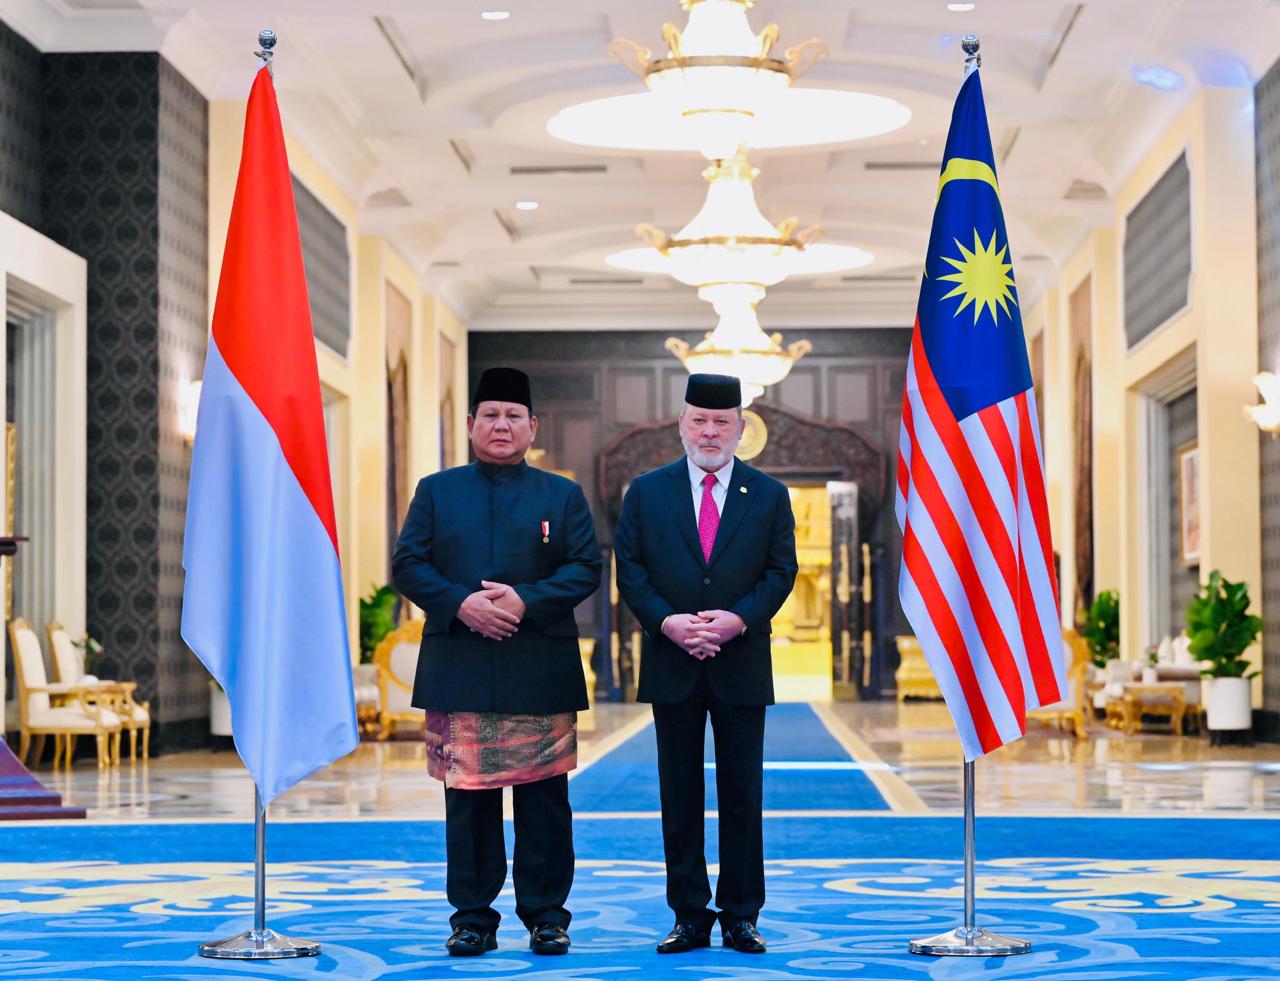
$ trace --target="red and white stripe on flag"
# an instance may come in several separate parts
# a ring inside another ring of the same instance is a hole
[[[903,538],[899,596],[956,724],[967,762],[1023,736],[1028,710],[1061,701],[1067,689],[1034,388],[1024,391],[957,421],[930,368],[917,321],[905,384],[897,473],[896,512]]]

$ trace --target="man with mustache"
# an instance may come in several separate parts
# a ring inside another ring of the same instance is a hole
[[[747,953],[764,953],[766,945],[755,925],[765,897],[762,844],[762,780],[765,707],[773,702],[769,623],[791,591],[797,572],[793,516],[786,486],[733,457],[744,430],[740,381],[730,376],[694,373],[689,379],[678,428],[686,453],[679,461],[637,477],[626,494],[614,539],[618,589],[644,630],[638,699],[652,703],[657,741],[668,902],[675,914],[675,926],[657,946],[658,953],[679,953],[709,945],[712,924],[719,919],[723,945]],[[704,736],[708,714],[713,728],[719,820],[720,869],[713,913],[704,849]]]
[[[529,946],[534,954],[564,954],[569,948],[567,897],[573,880],[574,857],[567,775],[577,763],[576,712],[588,706],[573,609],[597,589],[602,564],[591,515],[581,487],[569,479],[527,466],[524,459],[537,430],[527,374],[513,368],[492,368],[481,375],[466,423],[477,462],[430,475],[419,483],[393,554],[394,585],[427,614],[412,703],[426,710],[427,771],[445,784],[448,901],[455,909],[446,948],[451,956],[477,956],[495,948],[499,915],[492,905],[506,881],[507,868],[502,811],[503,787],[512,786],[515,840],[513,871],[516,912],[529,931]]]

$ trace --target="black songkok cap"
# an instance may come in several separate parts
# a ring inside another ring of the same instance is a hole
[[[473,408],[486,401],[495,401],[522,404],[533,414],[529,377],[524,372],[517,369],[505,367],[489,368],[483,372],[476,387],[472,401]]]
[[[742,406],[741,384],[738,378],[727,375],[699,373],[689,375],[684,401],[691,406],[707,409],[735,409]]]

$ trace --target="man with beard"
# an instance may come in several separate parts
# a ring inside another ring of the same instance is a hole
[[[675,914],[675,926],[657,946],[658,953],[678,953],[709,945],[711,925],[719,918],[723,945],[749,954],[766,951],[756,922],[765,897],[762,844],[762,780],[765,707],[773,702],[770,621],[789,595],[797,573],[793,515],[785,486],[733,457],[744,429],[740,381],[727,375],[693,374],[689,379],[678,428],[687,456],[634,480],[625,496],[614,542],[619,590],[644,630],[638,699],[652,703],[657,741],[668,902]],[[713,913],[704,849],[704,736],[708,714],[713,728],[719,820],[719,875]]]
[[[431,475],[420,481],[395,548],[392,565],[395,586],[427,614],[412,703],[426,710],[427,771],[445,784],[447,887],[453,933],[445,945],[451,956],[476,956],[495,949],[499,915],[492,905],[507,877],[501,788],[512,786],[515,840],[513,871],[516,912],[530,933],[530,949],[537,954],[564,954],[569,947],[567,898],[573,878],[574,859],[567,773],[576,766],[576,712],[588,706],[573,609],[598,588],[601,561],[590,512],[580,485],[557,475],[530,468],[523,460],[537,430],[527,375],[512,368],[493,368],[481,375],[466,422],[477,462]]]

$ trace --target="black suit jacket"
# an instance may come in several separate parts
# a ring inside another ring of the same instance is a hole
[[[413,705],[433,710],[517,713],[555,713],[587,709],[588,704],[573,609],[598,588],[602,560],[585,496],[578,483],[526,465],[506,466],[475,463],[430,475],[419,482],[394,551],[392,566],[394,586],[427,614],[413,694]],[[527,606],[516,635],[498,642],[474,633],[454,615],[462,602],[484,579],[513,585]],[[549,524],[544,543],[543,521]]]
[[[687,698],[701,674],[705,673],[713,696],[727,704],[756,707],[774,703],[769,623],[791,592],[797,572],[793,514],[785,485],[736,459],[710,561],[705,562],[698,536],[687,462],[685,458],[633,480],[625,496],[614,540],[618,589],[645,631],[638,696],[640,701],[667,703]],[[661,622],[672,613],[694,613],[709,609],[727,609],[742,616],[748,631],[724,644],[716,656],[700,662],[661,633]]]

